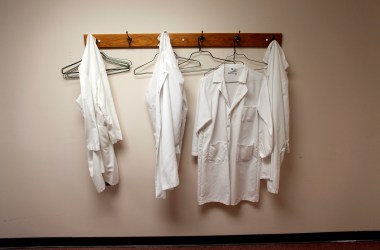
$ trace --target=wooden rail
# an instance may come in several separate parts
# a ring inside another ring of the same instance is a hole
[[[209,47],[222,48],[233,47],[235,38],[239,35],[239,40],[236,44],[236,47],[259,47],[257,48],[267,47],[272,40],[276,40],[281,46],[282,40],[282,33],[201,33],[169,33],[171,41],[172,47],[181,48],[187,48],[198,47],[198,40],[200,36],[203,36],[202,47]],[[157,39],[160,33],[154,33],[150,34],[92,34],[97,40],[97,44],[100,49],[122,49],[145,48],[157,48],[159,42]],[[85,44],[87,35],[84,35]]]

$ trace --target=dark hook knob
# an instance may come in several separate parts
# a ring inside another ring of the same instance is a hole
[[[238,35],[234,37],[234,40],[237,42],[235,43],[239,43],[241,39],[240,36],[240,31],[239,29],[239,34]]]
[[[129,36],[128,31],[126,31],[127,39],[129,46],[131,46],[132,38]]]

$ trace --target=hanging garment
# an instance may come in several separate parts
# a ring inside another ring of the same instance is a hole
[[[271,108],[273,116],[274,138],[273,150],[270,156],[263,159],[261,167],[261,179],[267,179],[267,188],[270,193],[278,193],[279,189],[280,168],[286,149],[289,153],[289,106],[288,85],[288,81],[286,69],[289,67],[283,51],[279,44],[274,39],[269,46],[264,57],[264,61],[269,64],[266,72],[266,76],[268,84]]]
[[[226,64],[215,71],[207,75],[201,79],[199,90],[192,147],[192,154],[198,157],[198,203],[201,205],[208,202],[219,202],[229,205],[235,205],[244,200],[255,202],[259,200],[260,168],[261,159],[272,153],[273,129],[266,78],[256,71],[249,69],[244,65],[234,64]]]
[[[81,93],[77,100],[83,114],[85,127],[85,133],[89,171],[95,187],[98,192],[102,192],[105,188],[105,183],[112,185],[118,184],[119,180],[118,166],[113,146],[117,141],[122,140],[122,136],[111,93],[103,59],[96,44],[95,38],[90,34],[87,37],[87,42],[79,69],[79,73]]]
[[[184,80],[178,66],[170,41],[169,35],[165,31],[160,34],[159,54],[155,66],[149,88],[146,94],[146,101],[153,128],[156,148],[156,161],[155,180],[156,198],[166,198],[166,190],[172,189],[179,185],[178,166],[187,112],[187,103],[183,85]]]

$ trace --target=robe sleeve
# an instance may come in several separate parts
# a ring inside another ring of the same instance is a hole
[[[210,98],[208,98],[207,93],[206,85],[203,79],[201,79],[198,96],[196,113],[194,127],[192,146],[192,155],[194,156],[198,156],[198,153],[201,146],[202,146],[200,141],[199,140],[200,132],[208,122],[212,120],[211,113],[211,109]]]

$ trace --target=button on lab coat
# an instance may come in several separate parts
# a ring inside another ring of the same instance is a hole
[[[166,31],[161,33],[160,37],[159,54],[155,66],[148,90],[146,94],[146,101],[154,132],[156,155],[156,167],[155,180],[156,198],[166,198],[166,190],[172,189],[179,185],[178,168],[179,159],[187,112],[187,103],[183,85],[184,80],[178,66],[170,41],[169,36]]]
[[[283,51],[277,41],[272,41],[268,48],[264,57],[264,61],[268,63],[268,67],[266,71],[266,76],[268,84],[271,108],[273,116],[274,136],[274,142],[273,151],[270,156],[265,158],[262,162],[261,173],[261,178],[267,180],[267,188],[270,193],[278,193],[279,189],[280,171],[280,167],[284,157],[285,151],[289,149],[289,106],[288,85],[288,81],[286,69],[289,67]]]
[[[198,157],[198,201],[200,205],[209,202],[219,202],[229,205],[235,205],[242,200],[256,202],[259,198],[260,168],[261,159],[267,156],[272,152],[273,130],[267,85],[265,76],[243,65],[227,64],[201,79],[199,90],[192,147],[192,154]]]
[[[117,141],[122,140],[122,136],[112,97],[106,72],[104,62],[96,44],[95,38],[90,33],[87,37],[86,46],[79,69],[80,84],[81,88],[81,93],[77,100],[82,112],[84,119],[86,144],[88,161],[88,165],[91,177],[97,191],[102,192],[105,188],[105,182],[111,185],[116,185],[119,181],[118,167],[113,145]]]

